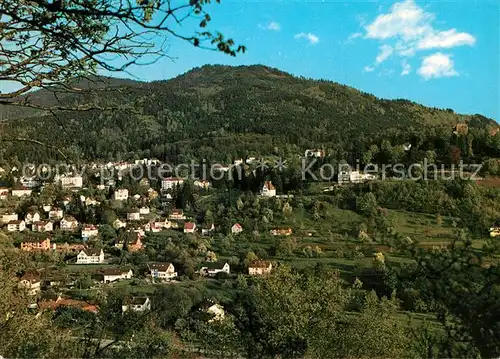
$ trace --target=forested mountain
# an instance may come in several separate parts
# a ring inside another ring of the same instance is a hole
[[[489,126],[498,126],[494,121],[479,115],[469,116],[456,114],[452,111],[425,107],[406,100],[383,100],[349,87],[328,81],[298,78],[276,69],[256,65],[235,67],[223,66],[206,66],[194,69],[174,79],[149,83],[130,82],[126,80],[108,80],[108,86],[117,91],[96,90],[92,95],[68,95],[62,101],[67,105],[95,103],[103,107],[110,107],[109,111],[96,110],[81,112],[59,112],[56,118],[52,115],[37,112],[26,118],[22,118],[26,113],[2,109],[4,131],[7,136],[22,137],[45,141],[49,139],[52,146],[58,146],[70,156],[89,159],[121,159],[137,157],[156,157],[162,159],[179,160],[206,158],[225,161],[234,156],[275,154],[285,156],[303,153],[306,148],[320,147],[336,158],[358,158],[373,145],[386,140],[395,146],[408,142],[425,149],[433,149],[444,156],[449,149],[453,126],[461,122],[467,122],[470,128],[477,128],[476,138],[480,139],[481,147],[492,147],[495,152],[497,143],[487,143]],[[33,144],[7,143],[4,159],[17,155],[19,160],[35,160],[57,155],[51,151],[42,151]],[[38,100],[47,103],[52,95],[45,93],[32,95],[38,96]]]

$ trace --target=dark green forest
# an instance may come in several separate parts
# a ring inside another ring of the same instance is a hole
[[[401,161],[400,150],[404,143],[413,144],[412,154],[405,160],[414,160],[430,154],[425,151],[433,151],[435,159],[447,163],[456,161],[460,158],[472,162],[479,162],[500,156],[500,139],[490,134],[498,123],[480,115],[459,115],[448,109],[429,108],[406,100],[385,100],[338,83],[296,77],[275,69],[257,65],[236,67],[220,66],[206,66],[195,69],[171,80],[146,83],[106,78],[97,78],[83,81],[81,87],[95,90],[84,95],[67,94],[56,96],[47,91],[39,91],[30,95],[30,99],[46,105],[62,103],[66,106],[89,103],[95,104],[96,110],[43,112],[38,110],[10,106],[0,108],[1,127],[7,140],[1,154],[4,160],[41,161],[62,156],[53,148],[60,148],[65,155],[74,160],[120,160],[154,157],[163,160],[179,162],[202,158],[218,161],[230,161],[235,157],[276,155],[286,157],[302,154],[306,148],[323,148],[330,158],[352,162],[357,159],[385,162]],[[44,142],[50,138],[50,148],[42,149],[32,142],[12,141],[19,138],[27,138]],[[453,129],[458,123],[467,123],[467,133],[454,134]]]

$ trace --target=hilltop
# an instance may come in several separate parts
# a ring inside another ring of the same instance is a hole
[[[3,110],[3,117],[10,117],[5,131],[41,140],[50,138],[52,143],[84,158],[109,158],[143,156],[183,159],[203,156],[218,159],[225,159],[233,155],[277,153],[303,153],[304,147],[321,147],[337,153],[353,153],[384,139],[399,145],[402,141],[421,142],[430,134],[450,133],[453,126],[459,123],[468,123],[470,127],[485,128],[496,125],[495,121],[479,115],[460,115],[452,111],[426,107],[407,100],[385,100],[334,82],[296,77],[279,70],[260,65],[231,67],[210,65],[197,68],[170,80],[145,83],[107,78],[106,88],[115,88],[121,91],[98,91],[93,95],[80,96],[68,95],[62,101],[69,104],[91,102],[118,109],[109,112],[95,111],[58,113],[58,120],[38,112],[26,117],[26,112],[14,113]],[[34,93],[38,101],[47,103],[52,95],[46,92]],[[27,150],[32,155],[39,152]]]

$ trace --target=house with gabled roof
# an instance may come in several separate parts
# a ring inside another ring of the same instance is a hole
[[[230,267],[228,263],[223,261],[218,261],[216,262],[207,262],[203,264],[199,271],[200,275],[207,275],[213,277],[217,275],[218,273],[225,272],[225,273],[230,274]]]
[[[195,233],[196,229],[196,224],[193,222],[185,222],[184,225],[184,233],[188,234],[192,234]]]
[[[97,279],[102,282],[105,283],[111,283],[120,280],[127,279],[131,279],[133,276],[133,272],[131,269],[111,268],[106,268],[99,270],[96,274]]]
[[[37,232],[52,232],[53,230],[53,223],[49,221],[36,221],[38,222],[34,222],[32,226],[32,231]]]
[[[272,272],[272,263],[269,261],[258,260],[250,263],[248,267],[248,271],[249,275],[266,275]]]
[[[238,223],[235,223],[231,228],[231,233],[233,234],[237,234],[242,232],[243,230],[242,226]]]
[[[32,223],[37,222],[41,220],[41,216],[39,212],[37,211],[31,211],[27,213],[24,220],[27,225],[31,225]]]
[[[77,259],[76,264],[95,264],[104,263],[104,253],[102,249],[100,248],[87,248],[82,250],[81,250],[79,254],[77,255]]]
[[[154,263],[148,264],[148,267],[150,271],[151,277],[156,280],[168,280],[177,277],[177,273],[172,263],[166,262],[168,263]]]
[[[74,217],[70,216],[65,216],[60,222],[60,229],[64,231],[75,231],[78,229],[79,223]]]
[[[25,230],[26,229],[26,225],[24,221],[25,220],[12,220],[7,223],[7,231],[10,232],[21,232]]]
[[[19,284],[19,288],[22,289],[27,290],[28,294],[32,296],[34,296],[41,292],[41,279],[39,274],[37,273],[25,273],[20,279]]]
[[[99,230],[97,226],[91,224],[87,224],[82,226],[81,235],[82,239],[87,240],[93,237],[97,237],[99,234]]]
[[[269,197],[275,197],[276,195],[276,190],[274,186],[271,181],[265,181],[260,193],[262,195],[260,196]]]
[[[184,214],[182,209],[173,209],[171,213],[169,214],[168,218],[171,220],[185,220],[186,218],[186,216]]]
[[[125,312],[129,310],[136,312],[144,312],[151,309],[151,300],[147,297],[129,297],[124,300],[124,304],[122,306],[122,312]]]

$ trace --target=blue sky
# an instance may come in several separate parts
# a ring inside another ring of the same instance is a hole
[[[165,59],[151,66],[132,68],[135,77],[142,80],[168,79],[203,64],[262,64],[278,68],[296,75],[339,82],[384,98],[404,98],[430,106],[453,109],[460,113],[479,113],[499,120],[499,55],[499,30],[500,4],[499,0],[433,1],[404,0],[400,1],[233,1],[211,6],[209,10],[213,20],[209,28],[218,30],[248,47],[247,53],[234,58],[213,52],[196,49],[179,41],[172,41],[170,53],[176,60]]]

